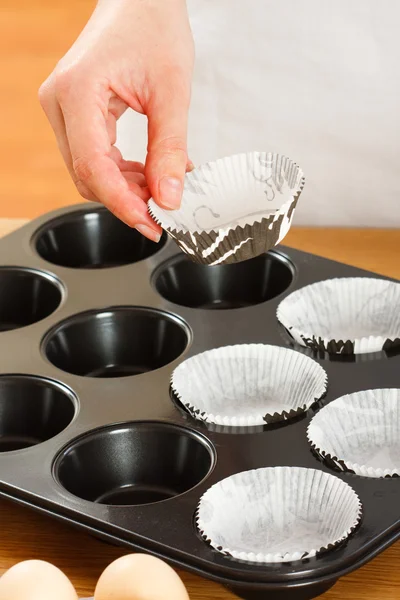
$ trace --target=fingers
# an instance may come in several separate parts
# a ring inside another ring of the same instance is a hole
[[[72,118],[66,118],[66,128],[69,141],[75,174],[113,214],[129,225],[135,227],[139,224],[144,225],[148,228],[146,235],[155,241],[159,240],[161,231],[148,214],[146,202],[147,193],[139,184],[129,172],[121,172],[117,164],[110,156],[107,140],[101,136],[101,131],[105,131],[101,116],[92,109],[90,114],[84,114],[76,115]],[[81,138],[80,132],[85,134],[85,140]]]
[[[134,161],[125,161],[125,160],[121,158],[121,160],[119,164],[121,171],[130,171],[140,173],[144,175],[145,168],[143,163]]]
[[[118,149],[111,145],[108,128],[108,99],[106,90],[93,90],[87,86],[83,95],[81,85],[58,87],[58,95],[41,91],[41,101],[56,134],[65,161],[79,191],[85,198],[100,201],[114,214],[128,225],[134,227],[140,225],[145,228],[146,236],[155,241],[160,239],[161,229],[151,218],[148,213],[146,203],[149,198],[149,190],[145,187],[144,166],[130,161],[124,161]]]
[[[112,154],[118,153],[117,162],[121,157],[117,150],[111,147],[106,124],[106,117],[108,109],[108,97],[103,104],[92,100],[99,97],[99,90],[92,90],[88,87],[85,91],[85,95],[80,94],[77,99],[75,90],[71,91],[71,96],[61,103],[72,159],[73,168],[77,178],[93,192],[95,196],[119,218],[130,226],[145,225],[152,231],[152,239],[158,240],[161,232],[159,227],[155,224],[148,213],[146,204],[141,197],[141,187],[136,183],[127,181],[120,169]]]
[[[161,206],[168,209],[176,209],[180,206],[183,190],[184,178],[188,163],[187,150],[187,136],[188,114],[190,98],[190,90],[186,88],[186,82],[173,77],[169,78],[164,74],[168,84],[159,88],[147,107],[148,125],[148,153],[146,163],[146,178],[153,198]]]
[[[39,90],[39,101],[46,115],[55,134],[58,145],[65,162],[70,172],[72,171],[72,161],[68,141],[66,135],[64,119],[61,109],[53,91],[53,82],[51,77],[42,84]]]
[[[179,208],[181,200],[185,173],[193,169],[193,164],[188,160],[186,146],[189,93],[185,88],[185,82],[175,80],[175,84],[160,89],[152,99],[148,106],[149,136],[148,155],[146,165],[132,161],[125,161],[115,146],[115,121],[123,107],[110,101],[107,90],[90,90],[87,85],[83,96],[80,85],[63,84],[56,86],[53,75],[42,87],[39,93],[40,101],[53,128],[63,158],[79,192],[86,199],[101,202],[120,219],[129,225],[137,228],[147,237],[158,242],[162,229],[153,221],[148,213],[146,204],[151,196],[162,206],[169,209]]]
[[[147,185],[144,173],[144,167],[143,163],[132,161],[128,161],[124,160],[118,148],[112,145],[109,155],[118,167],[126,180],[130,184],[135,184],[141,188],[147,187]],[[149,193],[139,189],[138,191],[140,196],[146,201],[150,198]],[[137,190],[134,186],[133,191]]]
[[[59,149],[72,179],[77,187],[80,194],[87,200],[97,200],[88,188],[76,180],[75,174],[73,170],[71,154],[66,132],[63,114],[58,101],[53,91],[54,83],[51,77],[41,87],[39,91],[39,101],[47,117],[54,132]]]
[[[138,186],[142,189],[146,187],[146,183],[145,176],[142,174],[134,172],[128,171],[123,171],[123,175],[127,182],[130,183],[134,184]]]

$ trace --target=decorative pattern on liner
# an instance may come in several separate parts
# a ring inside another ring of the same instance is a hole
[[[185,186],[181,209],[174,211],[164,211],[151,199],[148,206],[152,218],[167,231],[185,253],[195,262],[211,265],[232,263],[246,260],[266,252],[282,240],[290,228],[297,202],[304,186],[305,180],[301,169],[291,160],[278,154],[254,152],[225,158],[199,167],[186,175]]]
[[[352,278],[337,278],[318,282],[297,290],[282,300],[277,309],[277,318],[294,341],[317,352],[321,351],[333,354],[359,354],[400,349],[400,283],[378,278],[362,277]],[[348,337],[344,334],[347,329]]]
[[[219,231],[186,233],[175,230],[167,230],[168,235],[173,238],[181,249],[195,262],[212,266],[219,264],[230,264],[250,259],[266,252],[279,243],[286,235],[290,227],[297,203],[297,196],[290,205],[286,213],[264,219],[260,222],[230,230],[229,234]],[[163,225],[157,220],[158,224]]]
[[[220,553],[237,560],[254,563],[274,563],[304,560],[331,550],[343,543],[359,526],[362,516],[362,506],[358,496],[351,486],[334,476],[317,470],[297,467],[271,467],[239,473],[227,478],[214,485],[202,496],[196,511],[196,524],[202,539]]]
[[[323,461],[334,469],[366,477],[379,478],[400,477],[400,389],[392,388],[383,388],[357,392],[340,397],[327,405],[311,420],[307,430],[307,437],[312,449]]]
[[[326,393],[327,385],[327,374],[320,364],[301,353],[291,349],[261,344],[239,344],[209,350],[189,358],[176,367],[171,378],[171,387],[175,396],[194,418],[211,424],[234,427],[248,427],[288,420],[301,415],[307,410],[316,405]]]

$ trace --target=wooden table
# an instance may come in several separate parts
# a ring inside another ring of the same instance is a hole
[[[73,582],[80,596],[88,596],[92,594],[98,577],[104,568],[114,559],[127,551],[109,546],[57,522],[5,501],[0,501],[0,574],[17,562],[33,558],[49,561],[62,569]],[[291,231],[284,242],[288,245],[339,260],[389,276],[400,278],[400,230],[383,231],[378,230],[309,229],[299,228]],[[400,596],[400,543],[397,543],[364,567],[342,579],[323,596],[323,600],[398,600]],[[192,600],[229,600],[235,597],[217,585],[186,573],[181,573]],[[0,220],[0,236],[23,224],[23,220]]]

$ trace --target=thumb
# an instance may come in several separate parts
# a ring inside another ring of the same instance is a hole
[[[190,101],[189,94],[181,94],[178,87],[172,86],[170,81],[170,87],[162,93],[158,92],[157,97],[151,104],[148,111],[148,152],[145,171],[146,179],[152,196],[156,203],[167,209],[175,209],[179,208],[182,196],[185,174],[189,162],[187,152],[187,134],[189,103]]]

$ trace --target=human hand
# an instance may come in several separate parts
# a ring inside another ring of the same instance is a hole
[[[194,54],[194,49],[185,0],[99,0],[93,15],[77,40],[41,87],[39,93],[40,102],[55,133],[61,153],[78,190],[85,199],[101,202],[120,219],[154,241],[159,241],[161,229],[149,216],[146,203],[151,196],[159,205],[169,209],[179,208],[185,173],[190,167],[187,152],[187,125]],[[129,107],[148,116],[148,146],[145,166],[141,163],[124,160],[116,145],[116,121]]]

